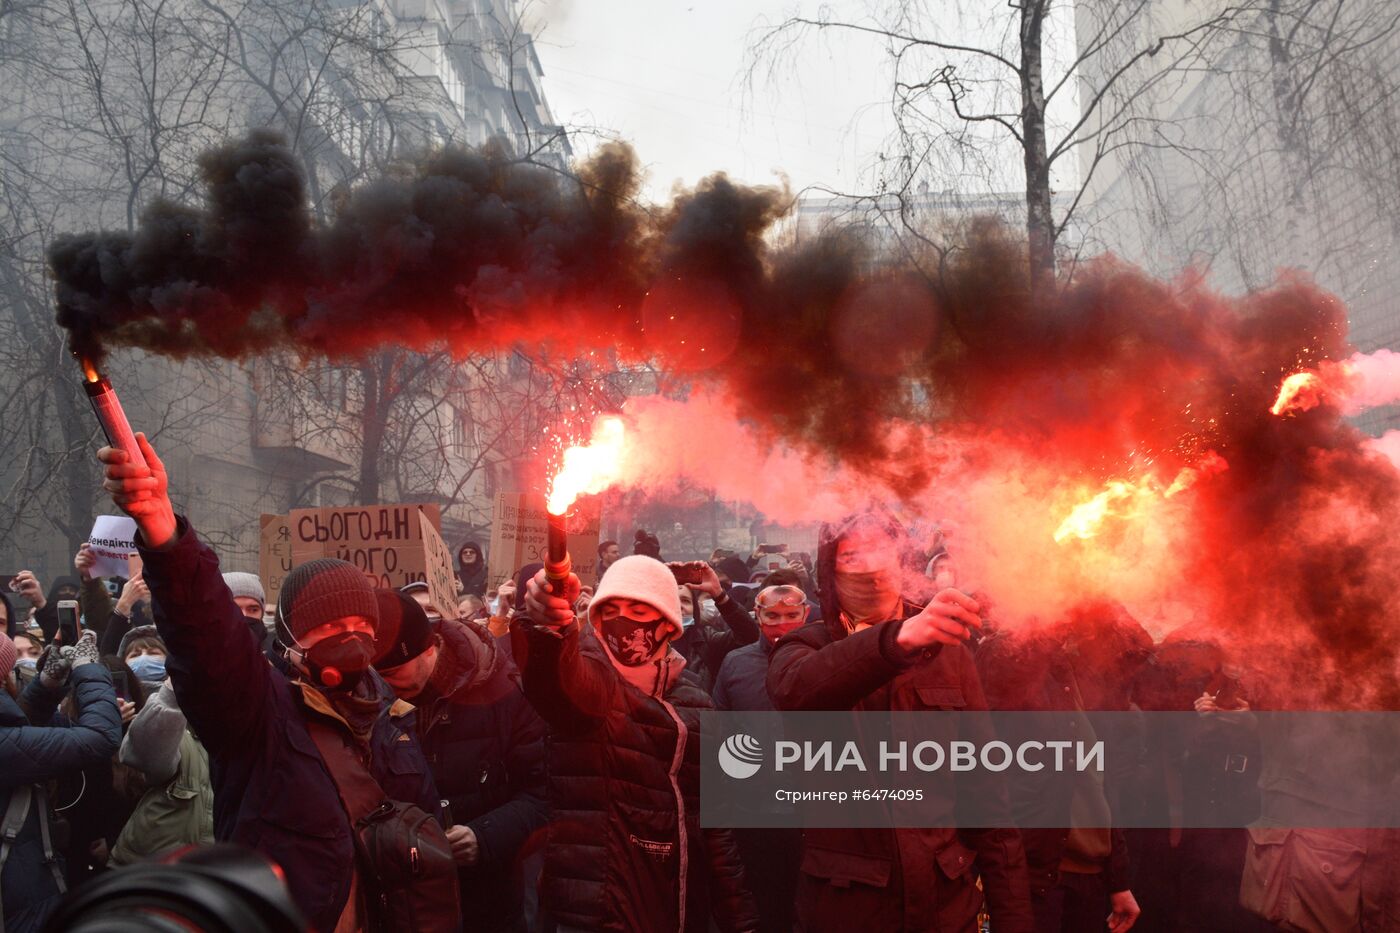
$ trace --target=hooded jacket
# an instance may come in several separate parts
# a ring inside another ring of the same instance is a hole
[[[15,608],[7,593],[0,592],[0,607],[5,613],[6,621],[5,634],[12,638],[23,631]]]
[[[165,684],[152,695],[131,723],[120,749],[120,762],[141,772],[149,787],[112,846],[113,865],[131,864],[186,845],[213,844],[213,797],[207,753],[189,731],[171,685]]]
[[[1025,933],[1033,928],[1024,847],[1015,829],[810,828],[805,830],[797,910],[804,930],[895,929],[906,931],[974,931],[984,892],[997,933]],[[775,707],[786,710],[951,711],[987,710],[987,705],[971,654],[961,646],[936,646],[911,656],[896,643],[901,624],[918,609],[904,602],[896,612],[897,618],[848,633],[836,595],[834,558],[846,528],[822,528],[818,560],[824,621],[810,623],[784,637],[774,648],[766,682]],[[978,812],[1009,812],[1004,785],[981,776],[970,780],[940,771],[924,784],[926,805],[943,804],[951,827],[959,798],[977,799]],[[936,741],[970,740],[980,744],[992,738],[989,722],[965,715],[925,736]]]
[[[545,725],[524,695],[513,668],[493,637],[471,624],[446,619],[437,626],[436,640],[440,652],[428,688],[416,700],[417,733],[452,823],[469,826],[481,846],[479,864],[459,871],[461,898],[468,929],[500,931],[524,928],[519,866],[522,848],[547,822],[544,758]]]
[[[457,567],[464,594],[484,597],[487,589],[487,581],[488,571],[485,552],[479,542],[473,539],[466,541],[458,551]],[[467,565],[461,561],[461,551],[467,547],[475,547],[480,559],[473,565]]]
[[[75,594],[73,598],[76,600],[81,592],[80,582],[75,576],[63,575],[54,580],[46,596],[45,606],[34,613],[33,622],[40,627],[46,642],[53,642],[59,627],[58,612],[59,590],[67,588],[72,589]]]
[[[312,716],[347,730],[324,697],[303,682],[290,680],[272,666],[260,649],[221,576],[217,557],[181,516],[175,537],[166,549],[154,550],[137,541],[155,608],[156,626],[168,649],[167,667],[182,712],[208,752],[214,796],[214,829],[216,840],[236,842],[259,850],[280,865],[299,909],[315,931],[333,931],[348,900],[355,857],[350,824],[332,779],[306,726]],[[412,707],[394,703],[382,683],[369,674],[368,687],[380,690],[382,708],[369,736],[370,771],[388,796],[437,814],[439,799],[420,747],[404,718]]]
[[[710,700],[673,650],[624,678],[598,640],[576,622],[557,632],[518,618],[512,627],[516,659],[522,659],[525,693],[552,728],[547,755],[552,820],[549,827],[542,892],[545,905],[559,926],[597,931],[644,931],[656,933],[708,931],[711,914],[724,933],[756,929],[757,918],[730,831],[700,829],[698,819],[700,710],[711,708]]]
[[[46,689],[37,678],[25,687],[24,699],[29,719],[10,695],[0,689],[0,816],[8,808],[13,791],[19,786],[48,782],[66,773],[109,762],[121,738],[121,723],[112,682],[106,668],[99,664],[84,664],[73,669],[69,684],[78,712],[74,723],[54,713],[67,691]],[[37,799],[31,801],[28,817],[0,875],[0,895],[3,899],[4,929],[9,933],[30,933],[38,930],[62,897],[56,882],[44,859]]]

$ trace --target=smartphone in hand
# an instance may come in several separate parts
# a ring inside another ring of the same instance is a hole
[[[672,562],[667,565],[671,570],[676,580],[679,585],[698,585],[704,580],[703,566],[695,562]]]
[[[71,646],[76,644],[81,633],[79,603],[75,600],[59,600],[57,606],[58,628],[56,640],[60,645]]]

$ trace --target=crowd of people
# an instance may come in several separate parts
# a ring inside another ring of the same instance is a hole
[[[874,510],[822,528],[815,556],[773,547],[667,563],[657,536],[639,530],[628,556],[614,540],[600,544],[598,585],[551,581],[538,563],[493,587],[479,541],[458,548],[459,602],[435,606],[426,584],[379,591],[348,562],[319,558],[291,569],[271,606],[256,574],[222,571],[217,553],[173,507],[158,453],[141,437],[145,467],[104,448],[105,488],[137,525],[141,570],[128,580],[97,577],[86,545],[48,590],[27,570],[2,595],[0,723],[0,933],[52,930],[67,891],[215,842],[242,845],[273,864],[307,929],[318,931],[762,931],[979,931],[1003,933],[1398,929],[1391,834],[1269,826],[1269,787],[1281,785],[1331,807],[1326,787],[1301,775],[1266,775],[1249,713],[1269,696],[1209,632],[1179,632],[1158,643],[1120,605],[1094,602],[1036,629],[999,626],[990,598],[957,589],[953,559],[941,538],[919,544],[892,516]],[[699,823],[699,739],[705,710],[1023,710],[1041,714],[1043,728],[1092,734],[1132,719],[1098,714],[1194,709],[1193,726],[1116,737],[1139,751],[1098,778],[1053,771],[1019,776],[1032,786],[1015,788],[943,771],[926,788],[949,818],[927,828],[718,829]],[[1200,801],[1259,811],[1257,828],[1201,829]],[[951,828],[960,802],[1010,814],[996,829]],[[58,606],[76,601],[82,624],[66,630]]]

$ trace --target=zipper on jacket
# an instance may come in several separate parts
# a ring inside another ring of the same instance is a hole
[[[688,864],[688,844],[685,802],[678,777],[683,760],[689,731],[672,705],[660,696],[656,697],[676,724],[678,731],[676,747],[669,774],[678,810],[679,882],[679,916],[678,933],[684,933],[686,923]]]

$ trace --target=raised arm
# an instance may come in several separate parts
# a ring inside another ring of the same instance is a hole
[[[899,621],[868,628],[824,644],[823,623],[812,623],[783,638],[774,649],[769,664],[767,681],[769,692],[777,708],[787,710],[848,710],[908,667],[896,643]]]
[[[524,616],[513,624],[517,647],[515,655],[521,669],[524,692],[541,716],[557,729],[584,728],[587,722],[605,716],[612,708],[620,685],[616,670],[604,660],[583,655],[580,650],[581,624],[574,616],[572,605],[579,588],[577,577],[569,576],[563,595],[555,595],[541,570],[526,586]]]
[[[213,758],[225,750],[244,746],[266,728],[266,707],[274,675],[223,580],[216,555],[182,518],[177,520],[168,495],[166,470],[144,435],[136,435],[147,466],[131,465],[124,452],[107,446],[97,454],[106,467],[104,484],[117,506],[137,520],[137,547],[143,559],[143,578],[151,593],[156,626],[168,650],[167,669],[173,682],[180,709]]]
[[[180,709],[172,686],[167,681],[156,694],[148,698],[142,710],[133,720],[121,745],[119,759],[121,763],[141,771],[151,786],[168,782],[177,772],[180,761],[180,746],[187,727],[186,719]]]

